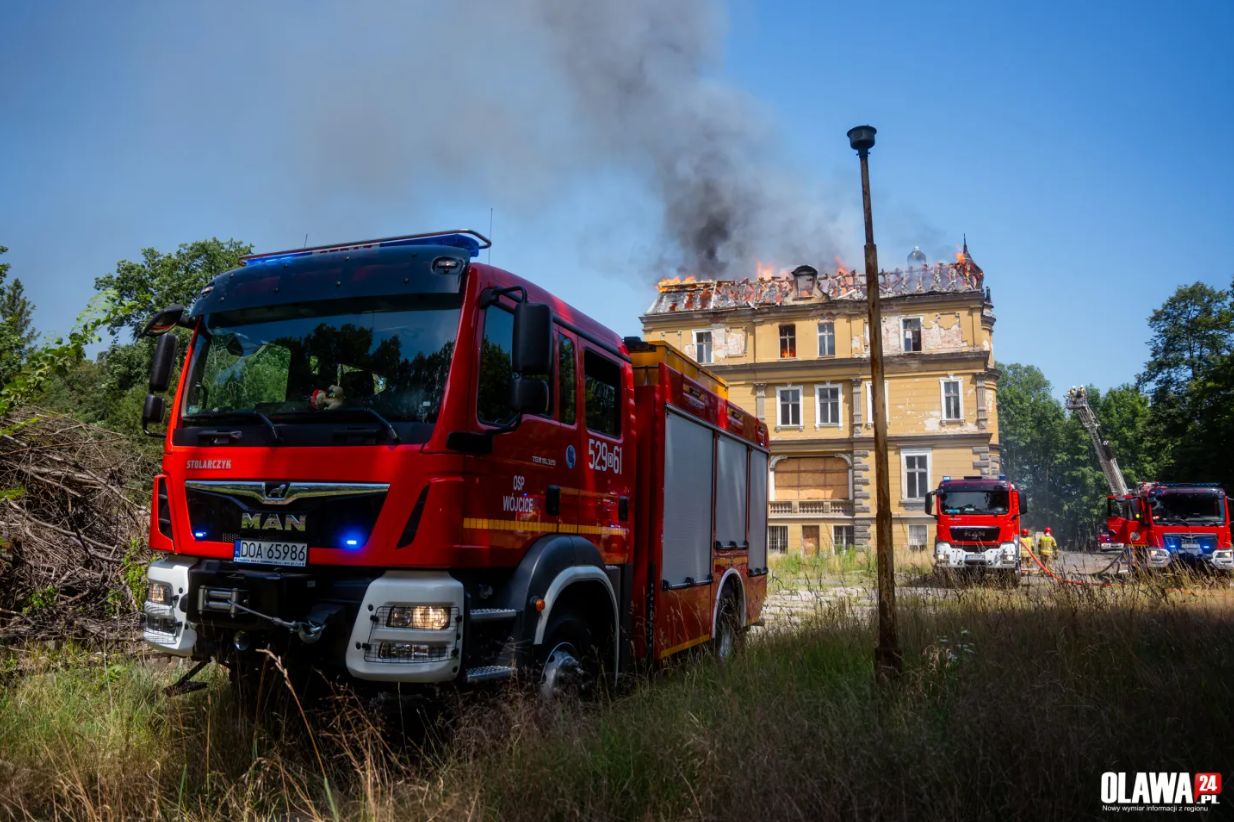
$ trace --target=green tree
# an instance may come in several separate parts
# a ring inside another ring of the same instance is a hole
[[[1087,434],[1077,422],[1069,418],[1044,375],[1036,366],[1012,363],[998,366],[1001,373],[998,389],[999,428],[1004,472],[1024,490],[1030,501],[1030,513],[1026,518],[1027,526],[1037,528],[1051,526],[1065,547],[1085,547],[1095,538],[1104,499],[1103,477],[1091,449]]]
[[[1148,391],[1151,401],[1147,438],[1153,443],[1158,474],[1154,479],[1177,481],[1219,481],[1234,489],[1234,313],[1234,288],[1225,292],[1197,282],[1177,289],[1147,320],[1153,332],[1150,355],[1138,383]]]
[[[24,287],[20,279],[7,280],[11,264],[0,262],[0,385],[5,384],[16,375],[33,350],[36,338],[32,320],[33,306],[24,293]],[[9,250],[0,245],[0,256]]]
[[[219,274],[239,266],[242,257],[252,252],[252,245],[237,241],[212,238],[182,245],[174,252],[164,253],[152,248],[143,249],[140,261],[122,260],[117,263],[115,272],[96,278],[96,290],[114,292],[119,307],[108,321],[108,329],[114,337],[127,327],[135,338],[153,312],[175,303],[188,306],[204,286]]]
[[[213,238],[182,245],[170,254],[151,248],[143,249],[139,260],[120,260],[113,273],[96,278],[95,285],[100,292],[113,295],[113,306],[104,324],[112,339],[110,346],[92,363],[79,361],[60,373],[45,389],[43,401],[51,407],[132,435],[140,431],[140,411],[147,388],[147,382],[154,345],[152,340],[136,338],[153,312],[172,304],[190,305],[202,288],[216,276],[239,265],[241,257],[251,252],[251,244]],[[182,352],[189,335],[178,330]]]

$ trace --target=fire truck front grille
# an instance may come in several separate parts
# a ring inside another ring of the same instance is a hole
[[[353,483],[215,481],[189,480],[186,484],[186,495],[194,539],[232,542],[241,538],[304,542],[316,547],[347,549],[361,547],[372,532],[387,495],[388,484]]]
[[[987,546],[997,542],[999,533],[998,527],[982,527],[970,526],[968,527],[952,527],[950,530],[953,540],[958,543],[981,543]]]

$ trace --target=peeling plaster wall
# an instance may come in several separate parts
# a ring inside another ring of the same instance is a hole
[[[961,312],[940,312],[931,314],[904,314],[884,317],[882,321],[883,350],[888,354],[903,353],[902,336],[902,320],[909,318],[917,318],[921,320],[922,330],[922,351],[927,352],[956,351],[965,349],[969,347],[965,340],[963,325],[964,318]]]

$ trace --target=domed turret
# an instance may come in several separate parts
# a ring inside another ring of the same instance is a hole
[[[926,267],[928,261],[926,256],[919,246],[915,246],[907,258],[907,264],[909,269]]]

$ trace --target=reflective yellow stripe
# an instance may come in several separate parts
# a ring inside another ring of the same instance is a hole
[[[612,535],[625,535],[629,532],[627,528],[549,522],[529,520],[512,520],[477,518],[464,518],[463,527],[467,529],[498,531],[533,532],[547,532],[607,536]]]
[[[693,647],[710,640],[711,636],[705,635],[661,651],[661,658],[687,649]]]

